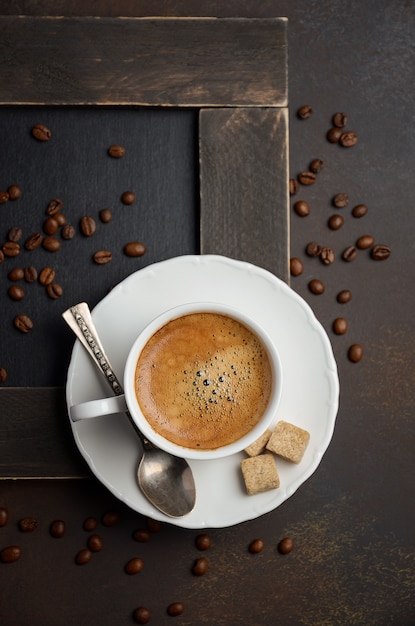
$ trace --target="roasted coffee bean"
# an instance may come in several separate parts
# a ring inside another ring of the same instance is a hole
[[[63,227],[67,222],[67,218],[66,217],[63,213],[59,212],[53,216],[56,220],[58,224],[59,227]]]
[[[348,119],[348,118],[346,114],[342,112],[338,112],[333,115],[332,121],[334,126],[339,128],[343,128],[347,125]]]
[[[338,335],[342,335],[346,333],[348,328],[348,324],[346,319],[339,317],[334,320],[333,325],[333,329],[334,333]]]
[[[162,525],[160,521],[152,518],[148,518],[147,517],[146,522],[147,527],[150,532],[159,532],[161,529]]]
[[[317,242],[310,242],[306,247],[306,254],[311,257],[316,257],[320,255],[322,248]]]
[[[31,251],[39,247],[42,243],[43,239],[43,235],[40,233],[34,233],[26,239],[24,246],[27,250]]]
[[[290,260],[290,274],[293,276],[297,276],[303,273],[303,265],[302,261],[298,258],[293,256]]]
[[[124,252],[127,256],[132,257],[140,257],[145,254],[146,250],[146,246],[143,243],[139,242],[129,242],[131,243],[127,243],[124,247]]]
[[[63,239],[68,240],[72,239],[75,235],[75,228],[70,224],[65,224],[62,229],[61,231],[61,235]]]
[[[98,522],[96,518],[92,516],[86,518],[83,523],[83,529],[88,532],[95,530],[98,524]]]
[[[55,278],[56,274],[55,270],[50,267],[46,267],[41,270],[41,271],[39,275],[39,281],[41,285],[45,286],[53,282]]]
[[[136,196],[134,192],[130,191],[125,191],[121,196],[121,200],[124,205],[131,205],[135,202],[136,198]]]
[[[322,247],[321,251],[320,252],[320,258],[322,262],[326,265],[328,265],[334,262],[335,256],[333,250],[329,247]]]
[[[199,550],[204,551],[210,548],[211,546],[211,538],[208,534],[204,533],[197,536],[195,541],[196,545],[196,546]]]
[[[52,134],[49,128],[43,124],[36,124],[32,129],[32,135],[36,140],[44,142],[49,141],[52,135]]]
[[[43,248],[48,251],[53,253],[58,251],[59,250],[61,246],[61,242],[56,237],[48,236],[47,236],[43,239],[42,244]]]
[[[308,284],[309,289],[312,293],[316,295],[320,295],[324,293],[325,289],[325,287],[322,281],[318,279],[312,279]]]
[[[209,563],[207,559],[203,557],[201,557],[196,560],[192,568],[192,573],[196,576],[200,576],[204,575],[207,571],[209,566]]]
[[[4,563],[11,563],[17,561],[21,557],[22,551],[20,547],[16,545],[12,545],[6,547],[1,550],[0,555],[0,560]]]
[[[316,174],[320,173],[324,167],[324,162],[320,159],[313,159],[311,162],[309,167],[310,171]]]
[[[341,137],[342,133],[343,132],[341,128],[335,127],[331,127],[333,128],[330,128],[326,135],[329,142],[332,143],[338,143]]]
[[[21,188],[17,185],[11,185],[8,189],[7,191],[9,195],[9,199],[12,201],[16,201],[17,200],[22,196],[22,192]]]
[[[15,301],[19,301],[23,299],[25,295],[24,291],[21,287],[16,285],[13,285],[8,288],[8,294],[11,299]]]
[[[264,544],[263,540],[259,539],[255,539],[250,543],[249,548],[248,547],[250,553],[255,554],[262,552],[264,549]]]
[[[123,146],[119,145],[113,145],[109,147],[108,152],[109,156],[113,158],[122,158],[125,154],[125,149]]]
[[[139,607],[134,611],[133,616],[135,621],[139,624],[147,624],[151,619],[151,612],[145,607]]]
[[[368,235],[364,235],[360,237],[359,237],[357,241],[356,242],[356,247],[360,249],[368,249],[373,246],[374,242],[374,238],[372,236]]]
[[[349,202],[349,197],[347,194],[343,193],[338,193],[333,197],[332,201],[333,205],[337,208],[343,208],[347,206]]]
[[[352,213],[353,217],[358,218],[360,218],[366,215],[368,211],[368,207],[364,204],[358,204],[353,208]]]
[[[20,245],[16,242],[10,241],[8,241],[3,244],[2,248],[3,254],[7,257],[15,257],[19,255],[20,253]]]
[[[140,558],[136,557],[129,560],[126,564],[124,568],[125,572],[130,575],[134,575],[142,571],[144,564],[143,560]]]
[[[88,548],[93,552],[98,552],[102,550],[103,546],[103,542],[101,537],[97,534],[94,534],[89,537],[87,544],[88,542]]]
[[[104,223],[109,223],[112,219],[112,213],[110,209],[108,208],[104,208],[106,209],[102,209],[99,213],[99,216],[100,220]]]
[[[311,210],[309,205],[306,201],[300,200],[294,203],[294,210],[300,217],[304,217],[309,215]]]
[[[8,240],[12,242],[19,242],[22,236],[22,229],[19,227],[12,227],[8,232],[8,237],[7,235]]]
[[[349,360],[355,363],[359,362],[363,357],[363,347],[359,344],[352,344],[349,348],[348,352],[348,356]]]
[[[48,295],[51,299],[57,299],[63,295],[63,290],[62,286],[57,283],[53,282],[46,285],[46,291]]]
[[[3,251],[0,248],[0,263],[3,263],[5,258]]]
[[[27,283],[31,283],[36,282],[36,281],[38,277],[38,273],[35,267],[31,266],[28,266],[24,268],[24,278]]]
[[[8,192],[4,190],[0,190],[0,204],[2,204],[8,202],[9,198],[9,194]]]
[[[171,616],[177,616],[181,615],[184,611],[184,607],[183,603],[179,602],[175,602],[170,604],[167,608],[167,613]]]
[[[311,106],[309,105],[303,105],[298,109],[297,114],[299,118],[305,120],[305,119],[309,119],[312,115],[313,114],[313,110]]]
[[[18,524],[20,531],[25,532],[33,532],[37,527],[37,520],[33,517],[26,517],[22,519],[21,519]]]
[[[291,196],[295,195],[298,193],[299,189],[299,184],[297,180],[292,178],[289,181],[289,192]]]
[[[0,383],[2,383],[6,382],[7,378],[7,371],[5,368],[1,367],[0,368]],[[1,516],[0,514],[0,518],[1,520]],[[1,527],[1,522],[0,525]]]
[[[348,131],[342,133],[339,140],[340,145],[344,147],[350,147],[354,146],[358,142],[358,138],[356,133],[353,131]]]
[[[372,259],[379,261],[388,259],[390,257],[391,251],[390,247],[384,244],[378,244],[373,247],[371,254]]]
[[[24,277],[24,270],[21,268],[13,268],[8,274],[8,279],[11,281],[19,281],[23,279]]]
[[[102,524],[107,527],[111,527],[116,525],[120,520],[120,513],[117,511],[109,511],[105,513],[104,513],[101,519]]]
[[[88,549],[86,548],[81,550],[76,554],[75,559],[76,564],[80,565],[84,565],[90,561],[93,555],[93,553]]]
[[[96,223],[93,217],[89,216],[83,216],[80,222],[80,227],[81,231],[84,236],[89,237],[93,235],[95,233],[96,229]]]
[[[344,217],[338,214],[334,214],[329,218],[328,223],[328,227],[332,230],[337,230],[339,229],[343,226],[344,222]]]
[[[94,253],[93,258],[94,262],[98,264],[106,264],[112,260],[112,254],[110,251],[106,250],[101,250]]]
[[[9,516],[8,517],[8,512],[7,508],[3,507],[0,507],[0,527],[4,527],[7,525]]]
[[[357,248],[353,245],[348,247],[343,251],[342,255],[342,259],[348,262],[355,260],[358,254],[358,252]]]
[[[308,186],[313,184],[316,182],[317,178],[315,173],[307,171],[299,173],[297,178],[300,184]]]
[[[23,314],[19,314],[19,315],[15,317],[13,322],[16,329],[25,334],[29,332],[33,329],[33,323],[31,319],[27,315]]]
[[[57,538],[61,538],[64,536],[66,529],[66,525],[65,521],[61,520],[55,520],[51,523],[49,531],[52,537]]]
[[[279,552],[284,555],[289,553],[293,550],[294,546],[294,542],[292,538],[288,537],[285,537],[279,542],[278,547]]]
[[[143,543],[150,541],[151,537],[151,532],[145,529],[138,529],[134,531],[133,535],[133,539],[138,542]]]
[[[46,214],[50,216],[53,216],[59,212],[60,212],[61,209],[63,205],[62,199],[56,198],[50,201],[46,209]]]
[[[50,216],[45,220],[43,224],[43,228],[44,232],[48,235],[52,235],[56,233],[58,230],[59,226],[58,222],[55,218],[55,217]]]
[[[349,302],[352,298],[352,294],[350,290],[346,289],[345,289],[343,290],[342,290],[338,293],[336,298],[339,303],[344,304]]]

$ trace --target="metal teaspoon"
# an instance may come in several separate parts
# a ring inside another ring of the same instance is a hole
[[[192,471],[186,460],[172,455],[158,448],[148,441],[138,428],[130,414],[126,412],[127,417],[142,442],[143,452],[137,471],[138,483],[143,493],[154,506],[169,517],[181,517],[191,512],[195,506],[196,492]],[[61,315],[86,349],[91,358],[105,378],[115,395],[121,395],[123,390],[113,371],[101,343],[87,303],[83,302],[71,307]]]

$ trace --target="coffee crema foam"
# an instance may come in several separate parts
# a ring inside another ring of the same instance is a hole
[[[168,440],[180,446],[195,449],[213,450],[236,441],[252,430],[261,418],[266,408],[271,394],[272,382],[272,370],[267,351],[258,337],[242,323],[226,315],[208,312],[188,314],[169,322],[155,333],[146,344],[138,359],[135,374],[135,391],[142,413],[155,431]]]

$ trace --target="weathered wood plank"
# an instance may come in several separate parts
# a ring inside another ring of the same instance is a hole
[[[286,109],[213,109],[200,111],[200,183],[201,205],[201,252],[222,254],[257,264],[269,270],[288,283],[289,245],[288,142],[288,118]]]
[[[169,106],[287,106],[287,22],[285,18],[250,19],[182,18],[108,18],[0,17],[0,104],[114,105]]]

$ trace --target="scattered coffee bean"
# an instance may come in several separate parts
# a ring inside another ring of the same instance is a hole
[[[103,223],[107,223],[111,222],[113,216],[112,215],[112,211],[108,208],[104,208],[106,209],[102,209],[99,213],[99,217],[100,219]]]
[[[340,145],[344,147],[351,147],[357,144],[358,140],[357,134],[353,131],[347,131],[342,133],[340,138],[339,141]]]
[[[19,314],[19,315],[15,317],[13,322],[16,329],[25,334],[29,332],[33,329],[33,323],[31,319],[27,315],[23,314]]]
[[[131,205],[135,202],[136,198],[136,196],[134,192],[130,191],[125,191],[121,196],[121,200],[124,205]]]
[[[0,367],[0,383],[2,383],[6,382],[7,378],[7,371],[4,367]],[[0,523],[1,521],[1,514],[0,516]],[[1,522],[0,525],[1,527]]]
[[[147,527],[150,532],[159,532],[161,529],[161,522],[157,520],[150,518],[146,518],[146,523]]]
[[[43,124],[36,124],[32,129],[32,136],[37,140],[42,142],[46,142],[50,140],[52,134],[49,128]]]
[[[300,200],[294,203],[294,210],[300,217],[304,217],[309,215],[311,210],[309,205],[306,201]]]
[[[349,202],[349,197],[347,194],[343,193],[338,193],[333,197],[332,201],[333,205],[337,208],[343,208],[347,206]]]
[[[124,247],[124,252],[127,256],[132,257],[140,257],[144,255],[146,251],[146,247],[143,243],[139,242],[128,242]]]
[[[7,239],[12,242],[17,242],[21,239],[22,233],[22,229],[19,227],[12,227],[8,232]]]
[[[250,543],[249,548],[248,547],[250,553],[255,554],[262,552],[264,549],[264,544],[263,540],[259,539],[255,539]]]
[[[341,137],[343,132],[341,128],[335,127],[331,127],[327,133],[327,138],[330,143],[338,143]]]
[[[84,565],[90,561],[93,555],[93,553],[88,549],[86,548],[81,550],[76,554],[75,559],[76,564],[80,565]]]
[[[35,267],[31,266],[28,266],[24,268],[24,278],[27,283],[35,283],[38,278],[38,273]]]
[[[338,214],[334,214],[329,218],[328,223],[328,227],[332,230],[337,230],[339,229],[343,226],[344,222],[344,217]]]
[[[183,603],[179,602],[175,602],[170,604],[167,608],[167,613],[171,616],[177,616],[181,615],[184,611],[184,607]]]
[[[24,246],[27,250],[31,251],[39,247],[42,243],[43,239],[43,235],[40,233],[34,233],[26,239]]]
[[[326,265],[328,265],[334,262],[335,256],[333,250],[329,247],[323,247],[320,252],[320,258],[322,262]]]
[[[347,125],[348,119],[348,118],[346,114],[342,112],[338,112],[333,115],[332,121],[334,126],[339,128],[343,128]]]
[[[139,607],[134,611],[133,616],[135,621],[139,624],[147,624],[151,619],[151,612],[145,607]]]
[[[353,245],[348,247],[343,251],[342,255],[342,259],[346,261],[346,262],[350,262],[355,260],[358,254],[358,252],[357,248]]]
[[[43,228],[44,232],[48,235],[52,235],[56,233],[58,231],[59,225],[57,219],[55,219],[55,217],[50,216],[45,220],[43,224]]]
[[[293,276],[299,276],[303,271],[303,265],[302,261],[298,258],[293,256],[290,260],[290,274]]]
[[[61,538],[64,536],[66,529],[66,525],[65,521],[61,520],[55,520],[51,523],[49,531],[52,537],[57,538]]]
[[[89,237],[93,235],[96,231],[96,223],[93,217],[89,216],[84,216],[83,218],[82,216],[80,223],[80,227],[81,231],[84,236]]]
[[[109,156],[113,158],[117,158],[118,159],[124,157],[125,153],[125,149],[123,146],[119,145],[113,145],[109,147],[108,152]]]
[[[104,513],[101,519],[102,524],[107,527],[111,527],[116,525],[120,520],[120,513],[116,511],[111,511]]]
[[[15,301],[19,301],[23,299],[25,295],[24,291],[21,287],[16,285],[13,285],[8,288],[8,294],[11,299]]]
[[[309,105],[303,105],[298,109],[297,114],[299,118],[305,120],[305,119],[309,119],[312,115],[313,114],[313,110],[311,106]]]
[[[309,167],[310,171],[316,174],[320,173],[324,167],[324,162],[320,159],[313,159],[311,162]]]
[[[369,235],[364,235],[360,237],[359,237],[357,241],[356,242],[356,247],[360,249],[368,249],[372,247],[374,243],[374,237],[373,237]]]
[[[208,534],[204,533],[197,536],[195,541],[196,545],[196,546],[199,550],[204,551],[210,548],[211,546],[211,538]]]
[[[0,263],[3,263],[4,261],[4,257],[5,259],[3,251],[0,248]]]
[[[320,295],[324,293],[325,289],[325,287],[322,281],[318,279],[312,279],[308,284],[309,289],[312,293],[316,295]]]
[[[63,204],[62,200],[58,198],[55,198],[50,201],[46,209],[46,214],[50,216],[53,216],[60,212],[62,208]]]
[[[22,192],[21,188],[17,185],[14,184],[9,187],[7,191],[9,195],[9,199],[12,201],[16,201],[17,200],[22,196]]]
[[[298,193],[299,189],[299,184],[297,180],[292,178],[289,181],[289,190],[290,196],[296,195]]]
[[[75,228],[70,224],[65,224],[62,229],[61,231],[61,235],[64,240],[68,240],[72,239],[75,235]]]
[[[306,254],[311,257],[316,257],[320,255],[322,247],[316,242],[310,242],[306,247]]]
[[[349,347],[348,354],[348,356],[349,360],[355,363],[359,362],[362,359],[363,355],[363,347],[359,344],[354,344]]]
[[[48,295],[51,299],[57,299],[63,295],[63,290],[62,286],[57,283],[53,282],[46,285],[46,291]]]
[[[22,551],[20,547],[16,545],[12,545],[6,547],[1,550],[0,554],[0,558],[3,563],[11,563],[17,561],[21,557]]]
[[[315,173],[307,171],[299,173],[297,178],[300,184],[308,186],[313,184],[316,182],[317,178]]]
[[[0,527],[4,527],[7,525],[9,516],[8,515],[8,509],[4,507],[0,507]]]
[[[63,227],[67,222],[67,220],[66,216],[62,213],[59,212],[54,215],[54,219],[55,218],[57,222],[59,227]]]
[[[358,218],[360,218],[366,215],[368,211],[368,207],[364,204],[358,204],[353,208],[352,213],[353,217]]]
[[[37,527],[37,520],[33,517],[25,517],[19,521],[18,526],[21,532],[33,532]]]
[[[83,523],[83,529],[88,532],[95,530],[98,524],[98,522],[96,518],[91,516],[87,518],[86,518]]]
[[[103,542],[101,537],[97,534],[92,534],[89,538],[87,543],[88,547],[91,551],[92,552],[98,552],[102,550],[103,546]]]
[[[55,270],[50,267],[46,267],[41,270],[41,271],[39,275],[39,281],[41,285],[45,286],[53,282],[55,278],[56,274]]]
[[[19,281],[23,279],[24,277],[24,272],[23,268],[17,267],[19,268],[13,268],[8,274],[8,279],[11,281]]]
[[[192,568],[192,573],[196,576],[200,576],[204,575],[207,571],[209,566],[209,563],[207,559],[203,557],[201,557],[196,560]]]
[[[294,542],[292,538],[288,537],[285,537],[279,542],[278,547],[279,552],[284,555],[289,553],[293,550],[294,546]]]
[[[112,254],[110,251],[106,250],[101,250],[94,253],[93,258],[94,262],[101,265],[109,263],[112,259]]]
[[[140,558],[136,557],[129,560],[126,564],[124,568],[125,572],[130,575],[134,575],[142,571],[144,564],[143,560]]]
[[[47,236],[43,239],[42,244],[43,248],[49,252],[53,253],[58,251],[59,250],[61,246],[61,242],[55,237],[51,236]]]
[[[344,304],[349,302],[352,298],[352,294],[350,290],[346,289],[345,289],[343,290],[342,290],[338,293],[336,298],[339,303]]]
[[[0,190],[0,204],[2,204],[8,202],[9,198],[9,196],[8,192],[4,190]]]
[[[342,335],[346,333],[348,328],[348,324],[345,318],[339,317],[334,320],[333,325],[333,329],[334,333],[338,335]]]
[[[390,257],[391,251],[390,247],[384,244],[378,244],[373,247],[371,254],[372,259],[379,261],[388,259]]]
[[[150,541],[151,537],[151,532],[145,529],[138,529],[134,531],[133,535],[133,539],[138,542],[144,543]]]
[[[2,248],[3,254],[7,257],[15,257],[19,255],[20,253],[20,247],[19,243],[10,241],[8,241],[3,244]]]

